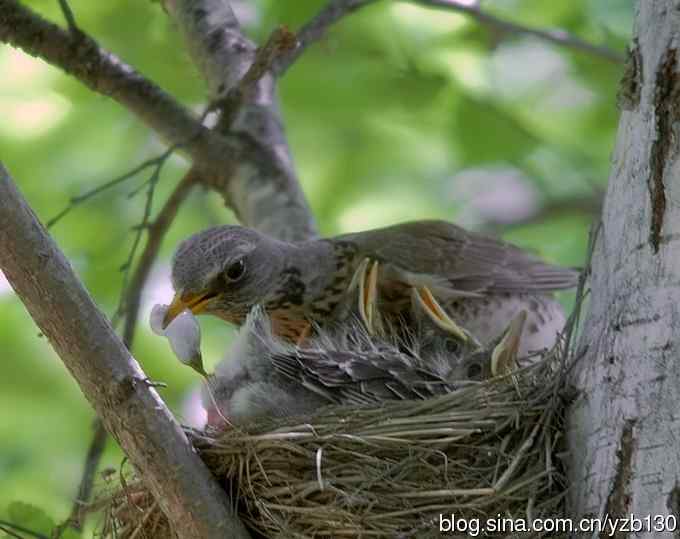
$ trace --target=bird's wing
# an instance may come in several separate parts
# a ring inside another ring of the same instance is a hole
[[[433,373],[418,366],[415,358],[412,363],[402,354],[395,351],[392,355],[379,352],[361,352],[307,349],[302,348],[288,353],[281,353],[272,355],[272,366],[282,375],[301,384],[309,390],[333,402],[340,404],[364,404],[377,403],[389,400],[422,399],[452,391],[454,386]]]
[[[465,230],[448,222],[432,220],[405,223],[371,231],[340,236],[339,239],[355,243],[362,256],[378,259],[398,273],[410,284],[422,284],[437,288],[447,288],[462,293],[507,292],[546,292],[574,287],[578,282],[578,270],[548,264],[509,243]]]

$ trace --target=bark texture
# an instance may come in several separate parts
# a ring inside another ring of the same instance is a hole
[[[40,329],[78,383],[82,391],[152,491],[160,506],[182,538],[193,539],[248,538],[248,534],[230,509],[226,494],[197,455],[182,429],[148,381],[141,369],[83,287],[64,256],[39,222],[0,164],[0,268]]]
[[[224,183],[215,187],[224,194],[242,223],[281,239],[290,240],[306,239],[317,235],[316,224],[296,175],[276,101],[275,80],[271,73],[266,73],[260,79],[255,89],[241,105],[230,125],[222,127],[240,140],[245,147],[251,146],[251,151],[242,153],[244,158],[234,161],[230,176],[222,179]],[[206,81],[212,99],[226,95],[246,73],[255,58],[256,46],[242,34],[239,23],[227,0],[165,0],[164,5],[176,22],[183,35],[194,60]]]
[[[680,132],[680,77],[678,51],[680,44],[680,4],[673,0],[641,1],[637,9],[635,34],[619,96],[622,111],[609,184],[592,259],[591,300],[580,340],[574,382],[579,391],[570,411],[568,432],[571,490],[569,498],[573,516],[625,517],[632,513],[641,519],[649,515],[678,515],[678,490],[680,483],[680,455],[677,444],[680,436],[680,209],[680,197],[680,153],[677,148]],[[635,537],[672,537],[672,533],[645,532]]]

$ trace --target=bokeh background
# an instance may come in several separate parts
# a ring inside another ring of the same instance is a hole
[[[280,93],[285,124],[302,183],[324,234],[354,231],[410,219],[437,217],[501,235],[557,263],[576,266],[583,262],[589,225],[602,199],[617,122],[616,93],[623,66],[520,34],[500,34],[463,15],[384,0],[347,18],[299,60],[281,82]],[[91,92],[53,67],[0,44],[0,156],[40,218],[46,222],[66,206],[70,198],[127,171],[163,149],[157,138],[117,104]],[[0,519],[17,520],[23,508],[16,501],[34,505],[56,522],[68,515],[90,439],[93,412],[0,273]],[[198,112],[204,100],[204,90],[175,29],[156,2],[132,0],[104,2],[70,0],[81,27]],[[121,265],[126,260],[133,238],[132,228],[142,219],[144,195],[129,196],[148,177],[142,175],[75,208],[51,230],[104,312],[114,313],[122,285]],[[196,230],[235,219],[216,194],[196,191],[186,203],[168,235],[144,299],[134,354],[151,378],[169,384],[161,393],[175,412],[187,422],[201,420],[195,401],[196,376],[173,359],[166,342],[149,332],[147,321],[152,304],[170,299],[169,260],[176,243]],[[630,38],[633,14],[631,0],[483,0],[480,6],[502,18],[542,28],[558,28],[622,52]],[[263,40],[281,22],[295,30],[324,4],[323,0],[263,0],[234,2],[241,20],[255,40]],[[204,355],[212,364],[222,356],[234,332],[219,321],[203,319]],[[182,157],[171,158],[157,189],[155,210],[188,168]],[[62,22],[55,0],[24,1],[52,21]],[[110,442],[103,466],[119,467],[123,454]]]

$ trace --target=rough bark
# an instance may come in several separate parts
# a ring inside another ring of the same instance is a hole
[[[678,514],[678,486],[680,482],[680,454],[676,443],[680,436],[680,362],[678,356],[680,345],[680,206],[673,201],[680,200],[680,153],[678,149],[680,117],[680,75],[678,60],[680,12],[676,1],[639,2],[634,39],[620,93],[621,116],[610,178],[592,259],[591,299],[578,348],[574,381],[579,393],[571,407],[568,428],[571,514],[576,517],[593,516],[616,518],[633,514],[638,516]],[[663,537],[659,532],[635,534],[639,537]]]
[[[271,73],[266,73],[246,101],[241,104],[231,124],[227,126],[228,132],[245,141],[252,140],[258,150],[252,153],[255,158],[234,162],[231,176],[218,189],[226,193],[231,206],[243,223],[282,239],[305,239],[317,235],[316,224],[298,181],[284,132],[276,100],[275,79]],[[245,74],[255,58],[256,46],[242,34],[239,23],[227,0],[165,0],[164,5],[179,26],[194,60],[206,81],[212,99],[226,95]]]
[[[40,329],[78,383],[82,391],[152,491],[162,509],[182,538],[201,539],[230,537],[247,538],[248,534],[230,509],[226,495],[196,453],[182,429],[148,381],[141,369],[95,304],[74,273],[70,265],[15,187],[4,167],[0,163],[0,268]]]

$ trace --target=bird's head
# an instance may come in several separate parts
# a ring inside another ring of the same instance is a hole
[[[181,243],[175,253],[172,264],[172,281],[175,291],[175,296],[165,316],[164,327],[186,308],[196,314],[212,314],[233,323],[241,323],[252,306],[264,300],[274,285],[276,273],[280,270],[281,244],[275,240],[248,228],[228,225],[209,229],[196,234]]]

